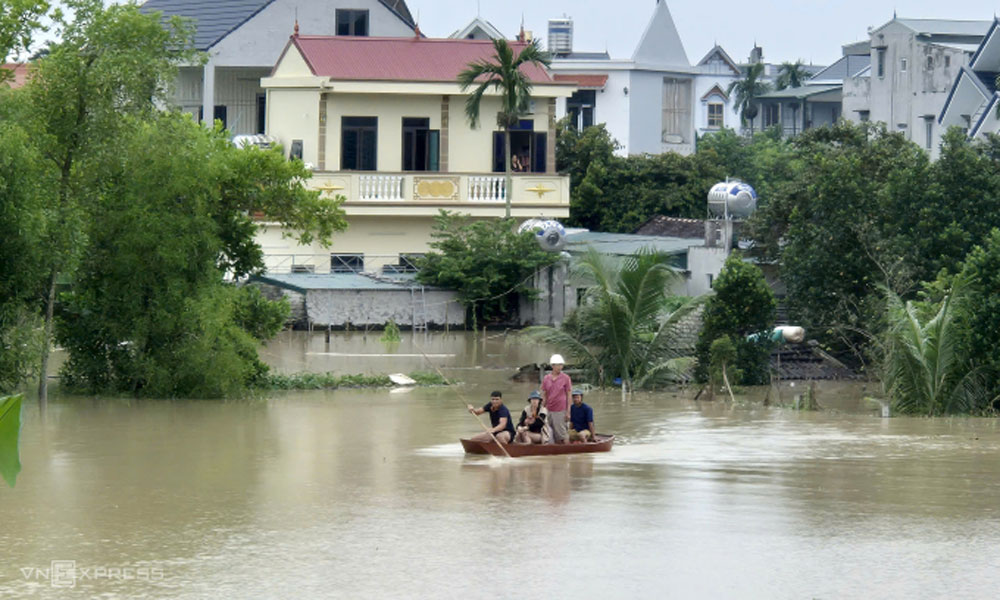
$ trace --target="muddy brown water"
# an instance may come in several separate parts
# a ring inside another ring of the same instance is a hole
[[[735,403],[694,401],[691,389],[637,394],[624,404],[616,391],[588,393],[599,430],[618,434],[610,454],[506,460],[464,456],[456,439],[479,430],[463,403],[486,401],[490,389],[500,388],[517,412],[532,385],[507,381],[514,366],[546,359],[550,350],[499,335],[483,344],[467,334],[417,336],[388,347],[376,335],[335,334],[327,346],[323,333],[288,333],[264,350],[267,361],[281,371],[406,372],[421,368],[423,352],[464,385],[449,388],[284,392],[244,402],[130,401],[111,398],[56,398],[44,415],[27,402],[21,441],[22,472],[14,489],[0,486],[0,598],[479,598],[494,597],[731,598],[996,598],[1000,582],[1000,434],[994,419],[882,417],[861,399],[868,392],[860,383],[819,384],[820,411],[804,412],[760,404],[761,390],[750,390]],[[780,395],[785,403],[803,388],[784,385]]]

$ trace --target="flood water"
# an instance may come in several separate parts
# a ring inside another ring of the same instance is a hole
[[[432,334],[386,347],[375,335],[335,334],[327,346],[323,333],[287,333],[263,352],[278,371],[409,372],[427,364],[421,353],[466,384],[447,388],[283,392],[254,400],[231,402],[57,398],[43,416],[26,401],[21,443],[22,471],[13,490],[0,484],[0,598],[503,598],[521,595],[539,598],[996,598],[1000,582],[1000,433],[993,419],[881,417],[860,399],[867,393],[860,384],[821,384],[818,394],[823,411],[803,412],[759,403],[760,394],[736,402],[694,402],[692,389],[637,395],[624,404],[616,391],[588,393],[598,430],[618,434],[610,454],[510,459],[464,456],[457,438],[481,430],[464,408],[467,398],[481,404],[498,387],[518,415],[532,384],[509,382],[513,366],[546,359],[550,350],[497,335],[484,345],[467,334]],[[802,387],[784,385],[780,397],[786,404]]]

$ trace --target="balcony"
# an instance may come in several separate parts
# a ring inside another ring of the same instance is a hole
[[[348,216],[361,215],[431,216],[443,209],[484,217],[503,216],[508,192],[504,175],[494,173],[374,172],[316,171],[306,185],[330,196],[343,195],[346,199],[343,207]],[[518,173],[513,175],[511,195],[511,214],[515,217],[530,217],[543,216],[563,219],[569,215],[569,177],[556,174]]]

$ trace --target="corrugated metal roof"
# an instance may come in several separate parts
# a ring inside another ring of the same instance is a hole
[[[696,219],[669,217],[662,215],[655,215],[634,232],[638,235],[660,236],[684,239],[705,239],[705,221]]]
[[[411,287],[421,287],[414,282],[395,281],[381,278],[377,279],[370,276],[354,273],[336,273],[322,274],[300,273],[290,273],[288,274],[267,274],[254,277],[254,280],[304,293],[309,290],[344,290],[367,291],[375,290],[408,292]]]
[[[898,18],[894,20],[919,34],[938,35],[985,36],[993,21],[966,20],[927,19]]]
[[[758,96],[759,99],[802,99],[828,92],[842,89],[842,84],[831,84],[829,85],[806,85],[794,88],[787,88],[783,90],[772,92]]]
[[[826,81],[842,81],[847,78],[851,77],[870,65],[870,55],[847,55],[842,57],[822,71],[815,74],[810,80],[815,82]]]
[[[298,47],[314,74],[334,80],[377,80],[454,82],[460,72],[466,69],[470,63],[481,60],[489,60],[494,54],[493,42],[488,40],[405,38],[313,36],[296,36],[289,42]],[[553,79],[544,68],[530,64],[522,65],[522,70],[533,83],[552,83]],[[527,44],[516,42],[509,43],[518,52]]]
[[[275,0],[226,0],[216,1],[194,0],[147,0],[139,9],[145,13],[160,11],[165,17],[178,16],[193,19],[196,27],[194,44],[196,49],[203,51],[209,49],[270,4]],[[414,22],[404,0],[379,0],[379,2],[413,29]]]
[[[643,248],[648,248],[674,255],[686,255],[688,247],[692,246],[692,240],[665,236],[625,234],[621,233],[593,232],[585,232],[567,234],[567,252],[583,252],[589,246],[604,254],[619,255],[633,254]]]

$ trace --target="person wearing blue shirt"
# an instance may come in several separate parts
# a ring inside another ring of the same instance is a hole
[[[586,442],[595,440],[595,434],[593,412],[592,408],[583,402],[583,391],[575,388],[572,392],[572,404],[570,407],[570,426],[569,437],[570,441],[579,441]]]
[[[513,440],[515,433],[514,427],[509,409],[503,404],[501,391],[492,391],[490,402],[480,408],[475,408],[471,404],[467,405],[468,411],[477,416],[489,411],[491,423],[490,433],[482,432],[469,438],[474,441],[485,442],[490,442],[495,435],[497,441],[504,444],[509,443]]]

